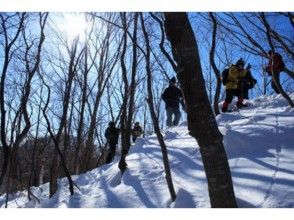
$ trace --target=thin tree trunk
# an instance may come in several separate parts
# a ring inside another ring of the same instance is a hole
[[[126,170],[127,166],[125,159],[127,155],[128,151],[127,138],[125,130],[126,130],[126,125],[127,109],[128,93],[128,89],[127,70],[125,64],[125,58],[127,43],[127,34],[126,17],[125,13],[122,13],[121,15],[124,28],[123,41],[123,46],[121,55],[120,59],[122,71],[122,75],[124,84],[124,93],[122,107],[121,105],[122,110],[120,122],[121,142],[122,147],[121,148],[121,157],[118,166],[122,174]]]
[[[273,64],[272,66],[271,72],[272,74],[272,79],[275,84],[282,95],[288,102],[289,104],[292,108],[294,107],[294,103],[284,90],[279,82],[277,75],[278,74],[274,71],[273,70]],[[266,33],[269,45],[270,45],[272,53],[274,54],[274,46],[271,37],[270,30],[270,26],[266,19],[265,14],[262,12],[261,14],[260,12],[261,18],[266,29]]]
[[[212,111],[208,98],[205,86],[205,82],[203,77],[198,49],[195,37],[186,13],[165,13],[165,30],[172,47],[173,56],[178,65],[178,69],[183,71],[176,73],[179,80],[183,91],[186,105],[188,128],[190,135],[195,138],[199,145],[205,172],[206,174],[211,207],[237,207],[228,161],[223,144],[223,137],[219,130]]]
[[[3,157],[4,159],[1,172],[0,181],[0,186],[1,186],[4,180],[5,175],[8,169],[9,160],[11,155],[10,154],[10,147],[8,144],[6,140],[6,125],[5,127],[6,119],[5,100],[4,98],[5,82],[9,64],[11,59],[11,49],[14,44],[18,38],[24,23],[26,13],[22,13],[19,19],[20,20],[15,34],[13,38],[12,36],[10,43],[9,41],[10,37],[8,37],[9,34],[6,25],[6,20],[0,13],[1,23],[1,27],[3,30],[5,41],[4,59],[3,63],[1,79],[0,84],[0,97],[1,119],[1,130],[0,128],[1,133],[0,135],[3,151]]]
[[[33,180],[36,179],[36,166],[35,168],[36,160],[36,153],[38,145],[38,139],[40,123],[41,112],[41,108],[42,100],[40,100],[39,109],[38,108],[37,125],[36,130],[34,143],[33,148],[33,150],[31,158],[31,168],[29,177],[28,182],[27,191],[28,189],[28,199],[31,200],[31,196],[32,194],[30,188],[33,184]],[[43,92],[43,85],[41,88],[40,94],[44,93]]]
[[[85,60],[83,77],[82,84],[82,94],[81,107],[80,111],[78,128],[77,133],[77,147],[74,160],[74,170],[73,170],[75,174],[78,174],[80,170],[81,162],[81,150],[84,145],[83,140],[83,136],[82,138],[83,133],[84,123],[84,115],[85,107],[87,96],[88,67],[88,48],[87,43],[86,41],[85,50]]]
[[[148,96],[147,100],[150,111],[151,116],[154,127],[155,132],[161,148],[163,159],[164,166],[166,175],[166,179],[172,202],[176,200],[176,195],[173,184],[170,168],[169,164],[167,148],[164,141],[163,137],[161,133],[159,125],[158,118],[155,111],[153,99],[152,84],[152,77],[150,63],[150,47],[149,38],[145,28],[144,21],[142,13],[140,13],[141,24],[146,44],[146,54],[144,54],[146,58],[146,64],[147,84],[147,88]]]
[[[32,60],[28,58],[32,45],[28,41],[27,36],[25,31],[22,32],[26,48],[25,49],[25,56],[24,54],[25,59],[27,79],[24,85],[23,94],[21,98],[19,110],[19,116],[18,121],[19,128],[13,144],[13,148],[11,150],[10,161],[10,167],[8,177],[7,192],[6,190],[7,196],[10,192],[11,186],[15,185],[14,184],[13,179],[13,175],[17,174],[17,163],[20,163],[17,159],[18,150],[21,143],[26,137],[31,127],[31,124],[27,107],[27,103],[28,103],[31,90],[31,82],[38,68],[41,61],[41,50],[45,39],[44,30],[48,15],[48,13],[43,13],[45,14],[40,13],[39,16],[40,34],[40,38],[37,46],[37,50],[35,56],[34,64],[32,66]],[[23,117],[25,124],[24,128],[21,131],[21,125],[22,117]],[[6,208],[7,206],[7,199],[6,201]],[[31,63],[32,69],[30,66]]]
[[[69,182],[69,186],[70,194],[72,195],[74,194],[73,181],[68,170],[64,156],[59,147],[61,141],[62,133],[64,129],[67,119],[67,114],[69,106],[70,96],[72,88],[73,79],[76,74],[77,70],[77,66],[80,59],[83,51],[82,50],[76,59],[78,42],[76,40],[72,46],[70,53],[70,60],[68,68],[68,77],[66,81],[66,85],[64,93],[63,103],[62,110],[62,114],[58,131],[56,136],[53,134],[48,117],[46,113],[46,110],[48,106],[50,97],[50,89],[48,85],[43,81],[44,85],[48,88],[48,95],[47,102],[43,110],[43,114],[47,123],[48,131],[54,143],[54,147],[60,159],[60,161],[66,176]],[[53,196],[57,190],[58,169],[59,159],[54,157],[51,169],[52,173],[51,174],[52,176],[50,180],[50,193],[49,197]],[[58,161],[54,161],[55,159]]]
[[[133,52],[132,56],[133,60],[132,59],[132,64],[131,81],[129,90],[129,102],[126,129],[126,133],[128,150],[128,152],[131,145],[131,133],[133,118],[134,114],[135,102],[136,84],[137,64],[138,66],[137,55],[137,28],[138,16],[138,12],[134,13],[134,26],[132,42],[133,43],[132,52]]]
[[[215,115],[219,115],[220,113],[218,105],[220,95],[221,87],[221,79],[220,72],[217,67],[215,63],[214,57],[216,44],[217,23],[216,19],[212,12],[209,13],[209,14],[213,22],[213,28],[212,39],[212,43],[210,53],[210,62],[216,77],[217,82],[215,94],[214,99],[214,111]]]

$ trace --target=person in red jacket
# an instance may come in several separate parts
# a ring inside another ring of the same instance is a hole
[[[269,60],[268,64],[265,68],[265,70],[271,77],[272,75],[272,71],[277,77],[277,81],[280,85],[280,72],[282,72],[284,70],[285,66],[284,61],[283,63],[282,56],[278,53],[274,53],[270,50],[269,52],[268,50],[268,55],[270,59]],[[278,94],[281,92],[279,90],[272,78],[271,85],[274,91]]]

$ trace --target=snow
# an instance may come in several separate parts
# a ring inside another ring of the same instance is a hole
[[[136,142],[132,147],[127,158],[128,168],[122,177],[118,169],[119,154],[112,163],[93,170],[81,175],[73,176],[73,180],[80,189],[75,188],[75,194],[70,197],[67,178],[59,179],[59,191],[49,200],[49,183],[31,189],[33,193],[40,201],[39,204],[36,200],[28,201],[26,191],[14,193],[10,197],[7,207],[42,208],[183,208],[206,208],[210,207],[207,184],[198,145],[194,139],[188,135],[187,123],[184,122],[163,132],[168,150],[173,182],[177,195],[175,202],[171,202],[164,171],[161,150],[155,135],[144,138],[138,138]],[[248,102],[250,106],[239,111],[221,114],[216,118],[221,132],[224,136],[224,143],[229,160],[235,193],[239,207],[248,208],[294,208],[294,111],[280,95],[258,97]],[[5,207],[5,194],[0,199],[0,207]],[[293,101],[294,94],[290,94]]]

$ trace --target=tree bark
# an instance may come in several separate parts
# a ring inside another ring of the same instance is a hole
[[[208,188],[211,206],[215,208],[226,207],[237,207],[228,161],[223,143],[223,137],[219,130],[212,111],[208,98],[203,77],[198,49],[197,43],[187,15],[186,13],[165,13],[165,30],[172,47],[173,56],[177,63],[178,67],[181,71],[176,74],[182,88],[186,105],[188,128],[190,135],[195,138],[199,145],[208,184]]]
[[[217,25],[217,22],[215,17],[211,11],[209,14],[213,22],[213,28],[212,39],[212,43],[210,52],[209,57],[210,55],[210,62],[216,77],[217,83],[216,89],[214,97],[214,111],[215,115],[219,115],[220,113],[218,105],[220,95],[221,87],[221,79],[220,72],[217,67],[215,63],[214,57],[216,44]]]
[[[125,159],[127,155],[128,151],[128,146],[126,132],[127,111],[128,93],[129,85],[128,87],[127,70],[125,63],[125,58],[127,47],[127,34],[126,17],[125,13],[122,13],[121,15],[124,28],[123,41],[123,46],[121,55],[120,60],[122,72],[122,76],[124,84],[124,88],[123,101],[121,108],[122,108],[122,111],[120,119],[121,145],[122,145],[121,150],[121,157],[118,166],[122,174],[126,170],[127,166]]]
[[[289,104],[292,108],[294,107],[294,103],[284,90],[279,82],[277,75],[278,74],[274,71],[273,70],[273,66],[272,64],[272,69],[271,71],[272,75],[272,79],[275,84],[282,95],[288,102]],[[266,29],[266,33],[268,41],[269,44],[271,49],[272,53],[274,53],[274,47],[271,36],[270,27],[269,23],[267,21],[264,13],[262,12],[261,14],[260,12],[261,18]]]
[[[1,119],[1,130],[0,128],[1,133],[0,136],[3,149],[3,153],[4,159],[1,172],[0,181],[0,187],[2,184],[5,176],[8,169],[9,160],[11,155],[10,154],[10,147],[7,142],[6,139],[6,125],[5,127],[6,120],[5,99],[4,94],[5,82],[7,74],[9,64],[11,60],[12,53],[11,51],[12,47],[15,43],[19,36],[24,23],[25,17],[25,13],[18,15],[19,13],[15,16],[19,16],[19,23],[15,34],[13,37],[9,37],[9,35],[6,24],[7,19],[1,14],[0,13],[1,23],[1,27],[3,31],[5,41],[4,58],[1,77],[0,86],[0,97]],[[11,39],[10,43],[9,39]]]
[[[174,188],[171,173],[169,164],[167,148],[165,144],[164,139],[161,133],[159,125],[158,118],[155,111],[153,99],[152,84],[152,78],[150,60],[150,46],[149,39],[144,23],[144,21],[142,13],[140,13],[141,24],[146,44],[146,53],[144,54],[146,59],[146,64],[147,84],[147,88],[148,96],[147,101],[149,108],[155,132],[161,148],[163,159],[164,167],[166,175],[166,179],[172,202],[173,201],[175,201],[176,197],[175,189]]]

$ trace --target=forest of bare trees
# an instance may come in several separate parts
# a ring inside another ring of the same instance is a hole
[[[278,13],[159,13],[75,13],[68,15],[64,13],[6,13],[0,12],[0,60],[1,64],[0,99],[0,195],[6,193],[7,199],[10,193],[26,189],[28,193],[28,199],[36,199],[29,188],[38,185],[50,182],[50,198],[58,191],[58,179],[66,176],[69,186],[69,192],[72,196],[78,188],[70,176],[86,172],[105,164],[108,148],[104,133],[109,121],[114,121],[119,128],[121,134],[117,154],[121,156],[118,168],[123,173],[127,166],[127,157],[131,144],[131,129],[134,122],[139,121],[144,129],[144,136],[155,132],[161,147],[167,184],[172,200],[177,197],[173,187],[166,147],[160,131],[165,128],[165,112],[161,98],[161,94],[171,77],[176,76],[183,92],[187,110],[181,120],[187,120],[189,132],[199,144],[209,187],[209,194],[212,207],[236,207],[230,172],[220,133],[214,118],[219,114],[218,103],[224,100],[224,90],[221,86],[221,72],[240,58],[251,64],[252,72],[258,83],[250,94],[250,98],[273,93],[269,83],[271,79],[263,69],[269,59],[267,51],[274,50],[281,54],[285,63],[285,69],[281,76],[281,82],[278,87],[282,95],[293,108],[293,102],[287,94],[294,92],[294,34],[293,14],[284,12]],[[86,25],[80,27],[76,33],[62,26],[66,16],[84,19]],[[273,80],[278,83],[274,75]]]

